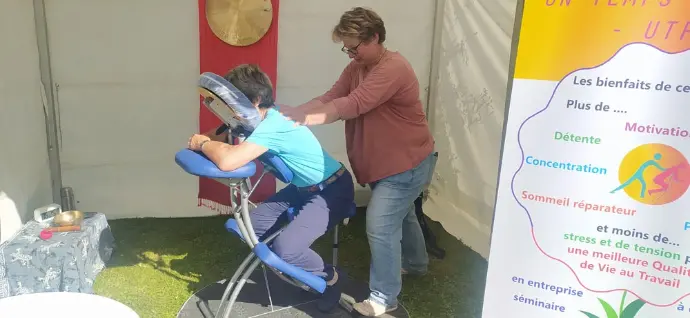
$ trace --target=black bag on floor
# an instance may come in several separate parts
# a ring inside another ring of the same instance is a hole
[[[423,195],[421,195],[414,201],[416,215],[424,236],[427,252],[432,256],[438,259],[444,259],[445,255],[445,250],[439,247],[437,241],[436,237],[429,226],[429,218],[424,214],[422,206],[423,202]]]
[[[422,192],[414,202],[416,215],[424,236],[425,241],[427,250],[429,254],[438,259],[443,259],[445,256],[445,250],[439,247],[437,241],[436,237],[429,226],[430,219],[423,213],[424,192]],[[438,156],[438,152],[434,152],[435,160],[439,157]],[[432,175],[433,173],[433,168],[435,168],[435,161],[432,169]]]

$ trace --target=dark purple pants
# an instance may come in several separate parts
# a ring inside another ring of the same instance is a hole
[[[250,212],[250,218],[256,235],[262,240],[282,227],[288,221],[286,212],[291,206],[296,211],[296,216],[273,241],[272,248],[274,253],[288,263],[303,269],[318,276],[325,276],[323,259],[314,251],[310,248],[315,240],[325,234],[330,227],[343,220],[351,208],[354,200],[354,184],[351,174],[346,170],[338,179],[319,192],[311,192],[298,188],[292,184],[281,190]]]

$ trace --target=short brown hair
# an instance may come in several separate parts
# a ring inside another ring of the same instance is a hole
[[[332,34],[333,40],[337,42],[341,41],[343,37],[350,37],[357,38],[362,41],[368,41],[377,34],[379,35],[378,44],[385,42],[386,32],[384,23],[380,16],[372,10],[361,7],[356,7],[342,14],[339,22],[334,28]]]
[[[243,64],[234,68],[223,77],[227,80],[247,97],[251,102],[255,103],[260,99],[259,108],[268,108],[273,106],[274,102],[272,85],[269,77],[255,64]]]

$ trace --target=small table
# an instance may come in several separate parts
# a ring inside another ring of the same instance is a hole
[[[53,292],[49,293],[41,293],[29,294],[0,299],[0,317],[28,317],[71,318],[91,318],[95,317],[104,318],[139,318],[138,314],[125,305],[109,298],[91,294],[60,292]]]
[[[53,233],[52,237],[45,241],[39,238],[39,234],[45,225],[32,221],[25,224],[14,237],[0,245],[0,299],[17,295],[46,292],[70,292],[93,293],[93,283],[96,277],[102,270],[112,254],[114,246],[114,239],[104,213],[85,213],[85,218],[82,223],[81,231]]]

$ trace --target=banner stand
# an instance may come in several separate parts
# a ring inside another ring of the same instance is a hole
[[[511,54],[490,251],[482,317],[544,318],[569,317],[594,318],[665,318],[690,316],[690,196],[690,89],[690,0],[520,0],[517,4]]]

